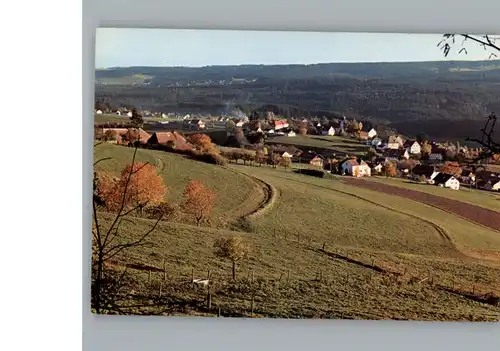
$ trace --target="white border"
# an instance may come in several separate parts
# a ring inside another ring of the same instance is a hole
[[[184,0],[180,2],[144,0],[93,0],[84,2],[84,66],[84,122],[83,147],[84,189],[90,189],[92,114],[95,27],[149,27],[207,29],[302,30],[316,31],[395,32],[434,33],[461,32],[476,34],[500,32],[498,17],[500,10],[500,0],[467,1],[423,0],[412,2],[400,0],[355,0],[333,1],[309,0],[256,0],[241,2],[234,0]],[[192,350],[201,348],[212,350],[290,350],[344,347],[349,344],[351,349],[415,350],[428,349],[445,349],[463,350],[491,348],[500,341],[499,324],[454,324],[391,322],[295,321],[279,320],[240,320],[176,318],[145,318],[139,317],[117,318],[96,318],[88,313],[88,274],[90,231],[90,191],[84,193],[84,215],[83,219],[84,239],[84,289],[84,345],[87,350]],[[66,211],[77,210],[69,207]]]

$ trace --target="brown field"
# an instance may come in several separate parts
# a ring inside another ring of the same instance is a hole
[[[465,218],[471,221],[485,226],[495,230],[500,231],[500,212],[495,211],[463,202],[443,197],[417,191],[380,183],[366,181],[362,179],[348,178],[346,176],[345,181],[346,183],[385,193],[404,197],[430,205],[455,214]]]

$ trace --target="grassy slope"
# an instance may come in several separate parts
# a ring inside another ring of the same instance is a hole
[[[393,206],[405,212],[423,216],[453,232],[453,239],[461,244],[476,247],[500,248],[498,236],[469,223],[414,202],[345,185],[338,181],[310,177],[264,167],[229,166],[237,171],[248,173],[271,183],[280,191],[281,196],[271,210],[263,216],[250,221],[253,232],[240,232],[252,246],[252,254],[239,265],[240,278],[251,270],[255,272],[256,300],[255,313],[260,316],[380,319],[388,318],[440,320],[498,320],[500,316],[498,308],[472,301],[444,291],[435,285],[407,283],[411,276],[425,277],[428,272],[433,272],[434,284],[446,286],[453,284],[455,290],[468,290],[474,283],[476,291],[486,292],[499,289],[498,267],[470,260],[460,260],[430,225],[339,192],[351,193]],[[229,282],[230,264],[215,257],[211,248],[215,239],[234,232],[169,223],[162,223],[151,239],[151,245],[142,247],[120,257],[122,263],[145,266],[145,270],[130,270],[135,289],[149,291],[160,284],[162,274],[153,274],[152,281],[148,284],[148,267],[162,267],[162,261],[166,259],[168,279],[163,284],[163,303],[170,306],[167,314],[209,314],[202,307],[206,293],[187,284],[193,267],[196,277],[205,277],[207,269],[212,271],[213,306],[220,307],[223,313],[231,315],[248,315],[250,283],[244,279],[235,284]],[[216,172],[225,173],[229,171],[168,154],[139,150],[140,159],[153,162],[159,157],[166,164],[179,165],[168,169],[165,177],[171,187],[185,183],[184,175],[187,170],[206,176]],[[131,149],[105,145],[99,154],[105,156],[111,153],[117,158],[115,165],[106,164],[112,169],[127,161]],[[242,186],[247,179],[232,173],[228,178],[222,177],[225,186],[238,179],[224,201],[232,201],[249,186]],[[128,237],[136,237],[152,224],[149,220],[135,219],[133,223],[125,223],[121,235]],[[357,262],[407,274],[391,281],[390,276],[362,266]],[[325,282],[314,281],[319,270],[323,275]],[[290,271],[291,281],[286,283],[286,271]],[[319,250],[326,242],[326,253]],[[336,252],[340,253],[338,259],[330,256]],[[219,189],[221,199],[225,189]],[[351,261],[345,260],[347,253]],[[281,275],[281,282],[276,282]]]
[[[360,155],[364,153],[368,150],[367,146],[352,139],[336,136],[311,136],[303,137],[297,136],[295,137],[280,136],[276,137],[268,138],[268,142],[278,144],[291,145],[317,148],[321,148],[326,150],[330,150],[334,153],[345,153],[349,155]]]
[[[217,203],[215,213],[222,213],[236,208],[243,205],[247,201],[259,203],[259,199],[255,199],[255,183],[246,177],[213,165],[203,163],[186,158],[179,155],[158,151],[138,149],[136,162],[147,162],[157,165],[168,188],[168,199],[181,203],[184,187],[192,180],[197,179],[217,192]],[[119,175],[125,165],[131,162],[134,149],[127,147],[108,144],[101,144],[95,148],[95,159],[111,157],[111,159],[98,163],[95,168]]]
[[[466,186],[462,186],[459,191],[455,191],[444,188],[411,182],[406,179],[378,177],[366,178],[371,181],[375,181],[385,183],[391,185],[418,191],[435,195],[441,196],[460,201],[483,207],[500,212],[500,195],[496,193],[467,188]]]

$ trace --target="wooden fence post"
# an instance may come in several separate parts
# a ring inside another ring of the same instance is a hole
[[[166,261],[164,259],[163,262],[163,267],[164,277],[164,281],[168,280],[167,279],[166,265]]]
[[[255,315],[254,314],[254,296],[252,293],[251,306],[251,316]]]
[[[162,283],[160,283],[159,292],[159,296],[161,299],[162,293]]]
[[[254,281],[254,272],[252,269],[251,274],[251,283],[255,282]]]
[[[322,247],[323,252],[325,250],[325,246],[326,244],[324,241]]]
[[[218,307],[218,311],[217,316],[220,317],[221,315],[221,309],[222,308]]]
[[[151,270],[149,270],[148,277],[148,283],[151,283]]]
[[[207,295],[207,307],[209,311],[211,308],[212,301],[211,300],[211,295],[210,290]]]

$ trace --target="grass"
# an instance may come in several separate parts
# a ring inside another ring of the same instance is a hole
[[[458,191],[453,190],[430,185],[412,182],[409,179],[377,177],[371,177],[367,180],[385,183],[391,185],[440,196],[490,209],[495,210],[500,212],[500,194],[475,189],[471,189],[462,185]]]
[[[139,83],[143,83],[146,80],[151,79],[154,77],[152,76],[139,74],[135,74],[130,76],[116,77],[103,77],[98,79],[101,84],[114,85],[130,85]]]
[[[309,135],[311,136],[304,137],[298,136],[294,137],[280,136],[269,138],[267,142],[268,143],[299,146],[321,149],[325,152],[330,153],[353,155],[362,155],[368,151],[369,147],[364,144],[353,139],[339,136],[317,136]]]
[[[174,187],[185,184],[185,175],[196,173],[208,181],[207,177],[218,177],[213,183],[222,182],[217,191],[221,199],[231,205],[219,204],[223,208],[238,206],[245,201],[253,202],[248,191],[253,183],[251,176],[270,184],[279,193],[276,202],[263,215],[244,219],[240,227],[234,226],[223,229],[200,227],[177,223],[162,222],[148,240],[148,244],[120,254],[113,266],[119,273],[128,265],[128,287],[124,302],[133,313],[156,313],[174,315],[215,315],[219,309],[225,316],[239,316],[303,318],[400,319],[474,321],[500,321],[500,308],[476,301],[477,295],[489,292],[500,293],[500,264],[466,257],[438,233],[432,223],[443,228],[459,248],[500,250],[500,235],[420,203],[343,184],[340,177],[321,179],[269,167],[249,167],[241,165],[230,165],[225,169],[185,159],[178,155],[139,150],[141,159],[152,161],[159,159],[173,167],[164,169],[166,182],[176,194]],[[218,237],[240,234],[251,247],[250,255],[238,264],[238,278],[236,282],[231,281],[231,263],[213,255],[213,243]],[[132,217],[130,222],[124,222],[118,240],[128,240],[139,236],[153,224],[151,220]],[[105,145],[99,155],[104,156],[111,154],[119,159],[115,163],[101,163],[111,170],[126,162],[132,150],[124,147]],[[196,278],[206,278],[210,269],[212,309],[206,307],[207,288],[190,284],[192,270]],[[110,223],[111,215],[103,212],[99,217],[105,226]],[[251,311],[252,294],[255,298],[253,315]],[[168,278],[164,280],[163,261]],[[431,278],[418,283],[431,274]]]
[[[182,201],[184,187],[192,180],[199,180],[204,184],[217,192],[216,215],[244,207],[248,201],[256,206],[260,202],[259,195],[255,190],[259,185],[247,177],[230,171],[217,166],[199,162],[179,155],[153,150],[137,149],[136,162],[148,162],[158,166],[160,172],[168,189],[168,199],[178,203]],[[110,157],[111,159],[98,163],[96,169],[108,172],[118,176],[126,165],[131,162],[134,149],[129,147],[115,145],[104,143],[95,148],[95,160],[102,158]]]
[[[94,114],[94,124],[115,123],[126,123],[130,122],[130,118],[129,117],[125,115],[109,114]],[[143,118],[146,123],[149,122],[178,121],[176,118],[151,117],[150,117],[145,117]]]

